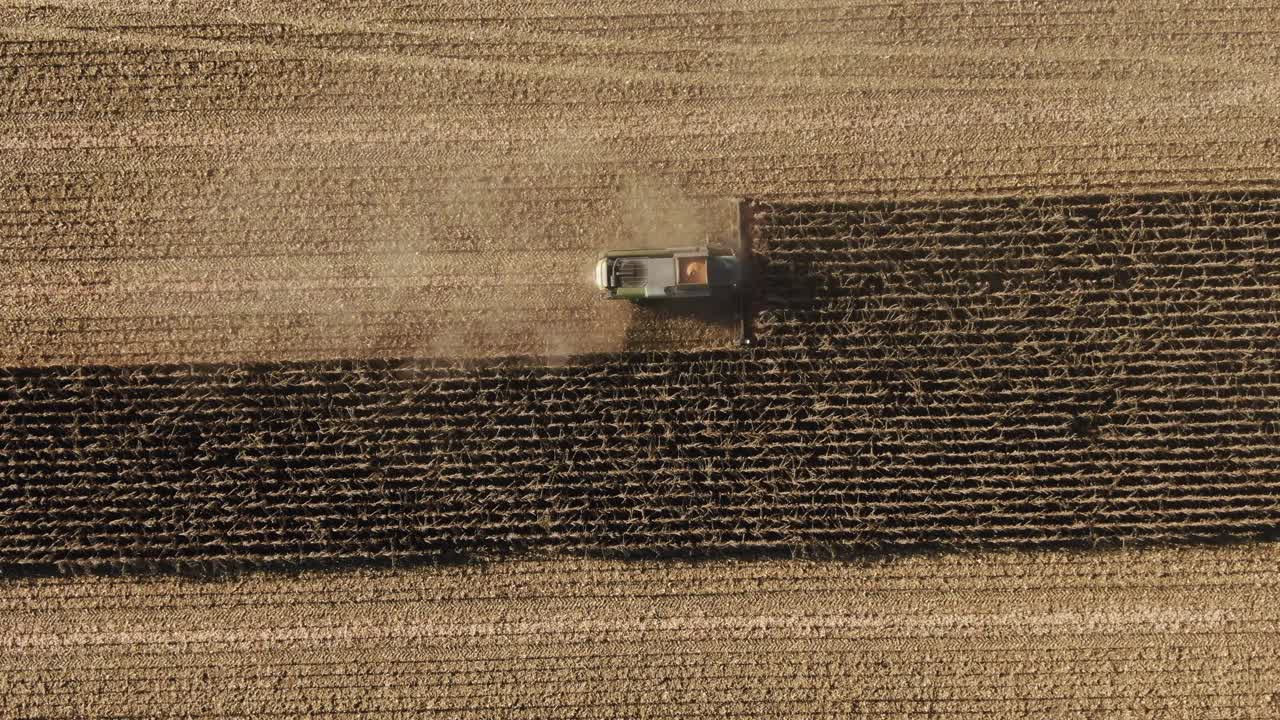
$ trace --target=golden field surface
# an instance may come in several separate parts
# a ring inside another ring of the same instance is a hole
[[[853,563],[799,561],[711,562],[511,561],[485,566],[264,575],[214,581],[173,579],[49,579],[0,585],[0,616],[11,629],[0,640],[1,717],[529,717],[994,717],[1267,718],[1280,706],[1280,661],[1273,649],[1280,633],[1280,558],[1274,545],[1152,551],[1011,553],[905,557]]]
[[[724,234],[720,198],[889,198],[1170,189],[1189,190],[1273,184],[1280,164],[1277,45],[1280,5],[1218,2],[930,2],[826,3],[483,3],[244,3],[219,11],[197,2],[11,6],[1,11],[0,211],[6,223],[0,257],[9,274],[0,297],[0,365],[294,360],[354,357],[534,355],[725,346],[731,331],[667,318],[633,317],[631,307],[599,302],[589,284],[590,261],[602,246],[689,244]]]
[[[1277,546],[1280,498],[1280,4],[1207,0],[733,2],[109,2],[0,5],[0,718],[215,717],[990,717],[1275,718],[1280,711]],[[762,270],[754,318],[763,345],[738,349],[732,319],[600,300],[589,279],[599,249],[737,242],[734,198],[752,198]]]

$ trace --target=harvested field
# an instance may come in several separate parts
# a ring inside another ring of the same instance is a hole
[[[587,356],[552,367],[512,359],[485,366],[379,361],[227,366],[82,367],[5,370],[0,383],[0,439],[9,449],[0,509],[0,564],[14,572],[96,568],[162,568],[546,553],[691,554],[750,551],[839,553],[877,548],[1114,543],[1276,537],[1280,520],[1280,254],[1280,192],[765,206],[755,221],[764,262],[758,349]]]
[[[1280,494],[1280,44],[1280,5],[1268,2],[919,0],[831,3],[527,2],[179,2],[0,3],[0,718],[159,716],[733,717],[964,716],[1275,718],[1280,704],[1276,608]],[[736,350],[726,321],[596,300],[588,263],[602,246],[689,244],[733,231],[726,197],[760,198],[757,231],[767,266],[756,319],[764,347]],[[329,573],[222,575],[218,571],[302,567]],[[1179,549],[1098,549],[1167,543]]]
[[[1236,719],[1274,717],[1280,698],[1280,610],[1280,545],[1108,553],[1015,553],[912,557],[863,563],[780,561],[743,563],[507,562],[489,566],[252,577],[233,581],[65,579],[0,584],[0,623],[14,629],[0,636],[0,718],[101,718],[127,716],[557,718],[584,717],[1090,717]]]
[[[239,3],[230,11],[194,2],[54,4],[0,8],[0,261],[10,274],[0,290],[0,366],[167,363],[567,353],[725,346],[726,330],[664,317],[633,317],[625,305],[601,305],[586,288],[586,263],[602,245],[687,240],[717,226],[707,200],[742,195],[771,199],[998,195],[1273,185],[1280,176],[1280,100],[1276,83],[1280,4],[1169,1],[1048,3],[856,2],[841,6],[747,1],[702,7],[666,0],[646,4],[500,1],[409,4],[367,0],[332,8],[311,2]]]

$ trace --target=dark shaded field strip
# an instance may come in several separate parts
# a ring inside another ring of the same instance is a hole
[[[292,564],[366,555],[372,561],[558,553],[656,556],[726,552],[828,553],[883,548],[1127,543],[1280,537],[1280,193],[1229,193],[852,204],[760,205],[755,244],[765,264],[756,325],[765,347],[746,350],[580,357],[560,367],[536,367],[519,358],[478,367],[399,361],[143,367],[66,367],[0,370],[0,565],[7,574],[64,570],[151,570]]]

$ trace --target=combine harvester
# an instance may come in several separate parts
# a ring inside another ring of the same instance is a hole
[[[610,250],[599,253],[595,269],[595,281],[605,298],[630,300],[639,303],[671,301],[736,301],[739,330],[738,342],[746,347],[757,343],[752,330],[750,305],[754,263],[751,242],[751,203],[745,199],[738,202],[738,247],[736,251],[709,245],[644,249]]]

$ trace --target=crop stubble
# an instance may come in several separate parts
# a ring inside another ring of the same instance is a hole
[[[210,568],[535,552],[651,554],[1050,544],[1273,537],[1277,522],[1277,194],[1277,5],[1147,1],[1051,4],[915,2],[783,7],[539,3],[360,4],[264,3],[0,8],[0,50],[0,340],[0,563],[5,571]],[[0,587],[4,645],[0,713],[75,717],[187,710],[202,714],[693,715],[1007,714],[1269,717],[1276,709],[1274,545],[1214,550],[954,557],[900,561],[905,591],[882,570],[794,561],[699,567],[571,560],[197,583],[168,578],[6,580]],[[598,246],[692,238],[715,226],[718,199],[747,194],[767,201],[764,350],[726,352],[729,329],[595,301],[583,272]],[[383,359],[659,349],[693,350],[481,367]]]
[[[349,357],[543,355],[635,349],[724,347],[733,333],[724,327],[645,315],[595,299],[585,275],[596,248],[633,242],[686,243],[719,226],[713,199],[741,195],[767,198],[892,197],[1271,185],[1280,165],[1280,104],[1276,95],[1277,5],[1146,1],[1138,3],[866,3],[776,6],[751,2],[716,8],[652,2],[641,13],[626,3],[355,3],[338,12],[313,3],[245,3],[220,11],[198,3],[0,7],[0,212],[4,227],[0,258],[9,274],[0,294],[0,365],[301,360]]]
[[[13,630],[0,636],[0,717],[90,718],[127,716],[560,717],[914,717],[920,715],[1005,717],[1258,718],[1273,717],[1280,691],[1280,663],[1273,649],[1280,625],[1274,600],[1280,592],[1280,545],[1265,545],[1155,551],[1014,553],[919,556],[859,563],[776,561],[729,563],[562,561],[283,576],[260,574],[231,581],[83,578],[33,580],[0,584],[0,619]]]

